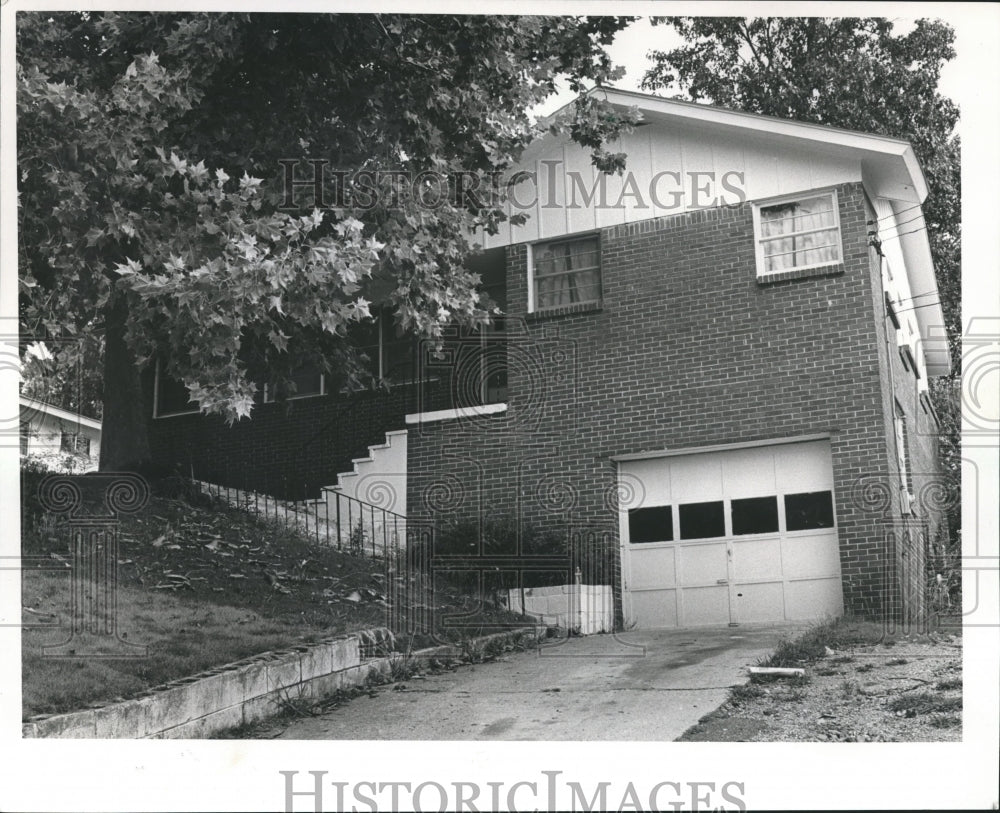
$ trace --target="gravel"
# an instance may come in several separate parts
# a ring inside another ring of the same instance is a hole
[[[801,665],[806,669],[805,679],[785,678],[762,683],[759,678],[733,691],[729,701],[683,735],[681,740],[696,741],[859,742],[907,742],[960,741],[962,737],[962,643],[960,635],[936,633],[922,636],[900,636],[877,643],[857,644],[829,651],[825,657]]]

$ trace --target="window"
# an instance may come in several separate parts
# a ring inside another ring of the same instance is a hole
[[[187,387],[181,382],[167,375],[162,369],[162,365],[157,361],[155,377],[155,388],[154,417],[162,417],[198,413],[199,409],[197,402],[191,401]]]
[[[786,531],[799,531],[834,527],[832,493],[828,491],[821,491],[785,495]]]
[[[719,501],[684,504],[679,506],[680,536],[682,540],[708,538],[725,536],[725,524],[723,502]]]
[[[61,451],[65,453],[76,454],[88,457],[90,456],[90,438],[84,434],[61,431],[60,447]]]
[[[758,277],[787,271],[816,267],[842,262],[841,239],[836,194],[832,192],[823,194],[757,206],[754,211],[757,241],[757,261]]]
[[[388,308],[380,308],[374,321],[357,325],[355,335],[359,347],[369,358],[368,370],[376,379],[386,379],[395,383],[402,383],[415,380],[415,341],[413,337],[399,331]]]
[[[28,451],[30,424],[29,422],[20,422],[20,455],[27,455]]]
[[[533,311],[544,311],[577,304],[599,304],[601,297],[600,253],[599,239],[595,234],[587,237],[564,241],[536,244],[532,248]]]
[[[306,365],[291,373],[290,382],[294,385],[294,389],[288,387],[287,400],[323,395],[325,391],[325,383],[323,374],[313,365]],[[265,403],[272,403],[277,400],[276,396],[283,393],[279,390],[272,392],[272,387],[265,384],[263,388],[263,399]]]
[[[631,544],[669,541],[673,541],[673,523],[671,506],[662,506],[628,510],[629,538]]]
[[[734,535],[773,533],[779,531],[777,498],[773,496],[756,498],[738,499],[732,500],[731,507],[732,527]]]

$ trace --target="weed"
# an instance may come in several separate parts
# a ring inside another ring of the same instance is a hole
[[[287,689],[281,691],[277,700],[279,706],[284,716],[296,718],[302,718],[316,715],[315,704],[302,696],[300,691],[298,695],[292,696]]]
[[[744,685],[733,688],[730,693],[729,700],[732,705],[739,706],[764,695],[764,691],[759,686],[749,683]]]
[[[887,661],[887,666],[895,666],[904,665],[908,663],[907,659],[901,658],[897,658]]]
[[[859,686],[855,681],[845,680],[840,685],[841,694],[845,699],[849,699],[855,696],[859,693]]]
[[[821,624],[808,630],[797,639],[782,641],[771,656],[760,665],[772,667],[794,667],[823,658],[827,649],[841,649],[855,644],[874,643],[880,641],[884,633],[878,625],[871,622],[854,621],[848,618],[841,618]]]
[[[941,697],[931,692],[925,691],[898,697],[889,704],[888,708],[894,712],[904,712],[912,715],[954,711],[962,709],[962,699],[953,697]]]
[[[958,678],[952,678],[940,681],[934,686],[939,690],[944,691],[960,689],[962,688],[962,679]]]
[[[928,720],[928,724],[935,728],[953,728],[960,727],[963,719],[957,715],[945,715],[936,715]]]
[[[855,662],[854,658],[850,656],[840,656],[829,661],[833,664],[846,664]]]
[[[394,654],[390,657],[388,663],[390,680],[395,682],[407,679],[411,677],[419,671],[419,665],[411,654],[408,652],[401,654]]]
[[[869,672],[874,670],[875,666],[871,663],[866,663],[856,668],[856,672],[860,673],[864,673]]]
[[[832,676],[842,674],[842,671],[830,668],[822,668],[816,670],[815,674],[819,676]]]
[[[461,644],[462,659],[466,661],[475,664],[483,662],[485,653],[483,643],[474,639],[465,639]]]

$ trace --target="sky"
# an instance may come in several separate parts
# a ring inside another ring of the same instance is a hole
[[[956,33],[956,58],[944,66],[939,87],[944,95],[958,101],[968,87],[967,74],[974,71],[973,65],[977,51],[977,33],[983,21],[962,10],[963,4],[952,4],[947,8],[937,4],[922,6],[904,3],[901,7],[909,14],[884,14],[894,21],[894,32],[904,33],[912,28],[916,17],[941,17],[952,25]],[[648,17],[642,17],[618,34],[608,51],[616,64],[626,67],[626,74],[615,85],[621,89],[640,91],[643,74],[651,64],[647,54],[652,50],[669,50],[683,44],[682,38],[668,25],[651,26]],[[561,92],[549,98],[532,112],[539,116],[548,115],[573,99],[572,93],[565,87]],[[864,14],[877,15],[879,11],[866,9]],[[957,129],[961,133],[961,121]]]

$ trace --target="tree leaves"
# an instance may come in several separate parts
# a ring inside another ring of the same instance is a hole
[[[122,298],[128,304],[125,337],[136,360],[162,359],[166,373],[184,382],[203,409],[236,420],[249,414],[260,377],[289,376],[304,356],[342,367],[352,386],[359,364],[352,352],[351,325],[371,318],[370,301],[394,307],[401,328],[438,340],[450,322],[478,323],[488,318],[464,261],[471,248],[464,236],[482,228],[493,232],[506,216],[502,176],[537,132],[526,112],[555,90],[554,77],[566,73],[574,89],[608,81],[618,75],[604,49],[627,18],[373,15],[89,13],[18,14],[19,211],[22,234],[22,320],[28,334],[59,336],[72,324],[98,332],[110,306]],[[303,193],[300,209],[285,209],[283,159],[307,158],[310,145],[319,145],[332,168],[347,173],[388,170],[413,178],[422,172],[474,174],[484,192],[483,200],[429,202],[432,188],[415,184],[393,189],[391,177],[374,179],[371,205],[362,205],[357,184],[349,188],[355,198],[341,201],[327,182],[325,209]],[[602,144],[632,124],[596,99],[583,100],[576,116],[557,127],[593,150],[595,163],[607,171],[621,170],[625,156],[604,151]]]

